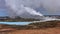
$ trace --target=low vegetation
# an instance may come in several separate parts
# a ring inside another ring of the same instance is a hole
[[[1,18],[0,21],[1,23],[1,21],[6,22],[16,22],[27,21],[39,21],[39,19],[29,18],[22,18],[18,16],[16,18],[12,18],[5,16],[7,17],[0,17]]]
[[[57,26],[57,25],[60,21],[48,21],[46,22],[42,22],[34,23],[28,24],[39,28],[44,28],[53,27]]]
[[[8,24],[4,25],[5,29],[6,27],[10,28],[14,28],[19,30],[28,29],[37,29],[48,28],[59,27],[60,27],[60,21],[49,21],[45,22],[41,22],[35,23],[31,23],[27,25],[6,25]]]

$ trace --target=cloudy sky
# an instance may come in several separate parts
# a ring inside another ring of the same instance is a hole
[[[33,1],[28,1],[31,2],[30,4],[29,3],[23,0],[21,0],[21,2],[20,3],[22,3],[22,1],[24,1],[24,3],[23,4],[25,4],[26,6],[28,6],[28,7],[30,6],[33,7],[36,11],[39,11],[41,13],[45,15],[60,15],[60,0],[33,0]],[[4,0],[0,0],[0,16],[5,16],[8,15],[6,7],[5,7],[5,1]],[[9,0],[9,2],[11,2],[12,3],[14,0],[13,1],[11,0],[11,1]],[[33,3],[32,5],[31,4],[32,2],[35,1],[35,3]],[[33,5],[35,5],[34,7]],[[37,8],[38,6],[39,8]],[[40,2],[42,2],[40,3]],[[44,6],[42,7],[42,6]],[[20,1],[20,0],[19,0]],[[12,1],[12,2],[11,2]],[[26,2],[26,3],[25,3]],[[27,3],[28,3],[28,4]],[[44,7],[44,8],[43,7]]]
[[[5,6],[5,2],[2,0],[0,0],[0,16],[7,16],[7,10]]]

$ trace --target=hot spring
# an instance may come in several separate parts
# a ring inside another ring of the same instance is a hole
[[[39,19],[43,19],[39,21],[33,21],[33,22],[45,22],[45,21],[60,20],[60,19],[57,19],[58,18],[46,17],[43,14],[37,11],[35,9],[40,7],[43,6],[43,8],[47,9],[47,11],[58,11],[56,9],[57,6],[55,4],[53,4],[53,2],[51,3],[52,0],[50,1],[47,0],[48,2],[45,1],[44,2],[46,2],[46,3],[43,3],[43,1],[41,2],[41,0],[3,0],[3,1],[5,1],[5,5],[4,6],[5,6],[9,15],[9,17],[11,17],[11,18],[15,18],[16,16],[19,16],[19,17],[26,17],[27,18],[27,17],[33,18],[31,17],[32,14],[34,17],[35,15],[39,15]],[[15,23],[14,22],[0,22],[0,24],[4,23],[4,24],[16,24],[19,25],[19,24],[25,25],[26,24],[32,23],[32,22],[15,22]],[[55,3],[58,5],[55,0]],[[47,5],[46,3],[48,3]],[[49,4],[51,4],[50,6]],[[52,9],[54,9],[52,10]],[[1,0],[2,1],[2,0]],[[3,3],[3,2],[2,2]],[[49,2],[50,2],[50,3]],[[59,3],[60,4],[60,3]],[[44,5],[44,6],[43,5]],[[52,13],[53,14],[53,13]]]

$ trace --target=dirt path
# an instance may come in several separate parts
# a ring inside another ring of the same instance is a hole
[[[9,32],[9,34],[60,34],[60,28],[47,28],[49,29],[45,29],[35,30],[17,30],[13,32]]]

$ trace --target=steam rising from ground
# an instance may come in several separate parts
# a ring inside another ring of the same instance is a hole
[[[40,6],[38,5],[36,0],[33,0],[33,1],[32,0],[6,0],[6,6],[8,6],[9,12],[11,14],[10,11],[12,12],[12,15],[11,16],[19,16],[25,13],[28,13],[32,15],[40,15],[40,16],[43,16],[41,13],[35,11],[33,8],[36,8]],[[40,3],[40,0],[39,3]],[[34,3],[33,2],[34,1]],[[34,5],[35,5],[35,6]],[[12,11],[11,11],[12,10]],[[15,14],[15,15],[14,15]]]
[[[40,8],[42,4],[43,8],[45,8],[49,13],[53,14],[54,12],[54,14],[58,11],[60,11],[60,0],[5,0],[6,4],[7,7],[8,5],[9,12],[11,16],[17,16],[15,15],[19,16],[25,13],[26,15],[26,13],[30,13],[32,15],[37,15],[44,16],[40,13],[35,11],[37,10],[34,9],[39,8]]]

